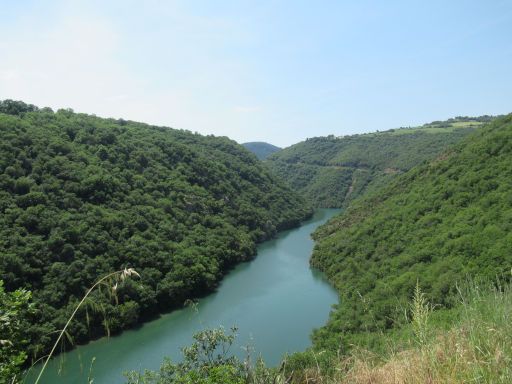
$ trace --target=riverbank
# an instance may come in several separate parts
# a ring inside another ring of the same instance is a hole
[[[196,305],[169,313],[134,330],[130,330],[109,339],[104,338],[79,347],[54,359],[43,377],[42,383],[56,383],[86,382],[93,358],[92,372],[96,382],[109,384],[124,383],[122,371],[156,369],[161,363],[163,356],[169,356],[175,360],[180,358],[180,348],[191,343],[193,333],[201,329],[222,326],[226,328],[236,325],[240,330],[235,353],[242,357],[245,353],[241,346],[250,345],[270,365],[278,364],[284,353],[305,350],[310,344],[309,336],[313,328],[323,325],[327,319],[332,304],[337,303],[337,294],[320,273],[310,269],[309,260],[313,246],[310,233],[340,210],[324,209],[315,212],[314,216],[298,228],[281,232],[277,237],[259,245],[257,257],[251,261],[238,265],[224,278],[217,291],[199,300]]]

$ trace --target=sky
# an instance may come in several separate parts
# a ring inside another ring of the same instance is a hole
[[[503,114],[512,112],[512,1],[484,0],[380,1],[232,0],[135,1],[129,0],[54,0],[0,0],[0,99],[17,99],[42,107],[67,108],[104,117],[122,118],[232,138],[240,142],[266,141],[279,146],[287,146],[309,137],[360,133],[421,124],[461,115]]]

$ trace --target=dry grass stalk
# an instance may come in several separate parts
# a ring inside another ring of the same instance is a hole
[[[40,372],[34,384],[38,384],[39,381],[49,361],[53,355],[57,346],[58,346],[63,337],[66,333],[68,327],[78,311],[87,299],[91,292],[105,282],[112,279],[116,280],[114,285],[112,286],[111,291],[115,294],[117,289],[118,283],[117,279],[124,281],[128,277],[133,276],[141,277],[133,268],[125,268],[125,269],[108,274],[99,279],[93,286],[91,286],[78,304],[74,309],[71,315],[68,319],[64,327],[60,332],[58,337],[46,359]]]

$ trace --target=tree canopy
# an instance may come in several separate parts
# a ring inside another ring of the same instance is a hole
[[[24,331],[27,326],[27,320],[31,310],[30,298],[31,296],[30,292],[20,289],[13,292],[6,292],[0,279],[0,382],[5,383],[9,383],[16,382],[19,378],[19,372],[27,357],[25,350],[28,341]]]
[[[0,103],[0,274],[7,290],[26,289],[32,291],[36,311],[24,333],[31,342],[27,350],[32,359],[42,355],[56,337],[54,331],[62,327],[74,306],[98,276],[127,267],[135,267],[142,277],[140,282],[126,282],[117,293],[117,304],[108,292],[99,293],[93,298],[94,306],[79,313],[70,330],[76,344],[102,335],[105,328],[117,332],[214,289],[223,275],[233,265],[254,256],[256,243],[273,236],[279,230],[294,226],[312,213],[305,200],[272,175],[255,157],[233,141],[225,137],[203,136],[186,131],[148,125],[130,121],[100,118],[67,110],[42,109],[16,101],[7,100]]]
[[[316,242],[311,264],[324,271],[340,293],[340,304],[332,313],[327,326],[316,332],[314,337],[317,346],[347,349],[353,344],[364,345],[378,339],[378,335],[399,325],[407,301],[418,281],[429,299],[439,309],[452,307],[455,303],[456,284],[469,276],[495,281],[496,276],[510,278],[512,239],[512,114],[493,122],[480,129],[430,162],[416,167],[394,179],[391,183],[353,202],[347,210],[318,229],[314,235]]]
[[[245,148],[255,154],[258,158],[258,159],[263,160],[265,159],[272,154],[282,149],[278,147],[268,143],[262,142],[248,142],[242,144]]]

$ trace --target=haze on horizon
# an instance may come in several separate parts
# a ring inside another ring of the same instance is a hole
[[[283,147],[313,136],[352,134],[419,124],[460,115],[502,114],[512,112],[512,1],[388,1],[323,1],[314,4],[306,1],[147,1],[142,4],[133,0],[102,2],[97,0],[49,1],[22,0],[15,2],[4,1],[0,10],[0,99],[17,99],[43,107],[68,108],[105,117],[123,118],[215,135],[225,135],[240,142],[265,141]]]

